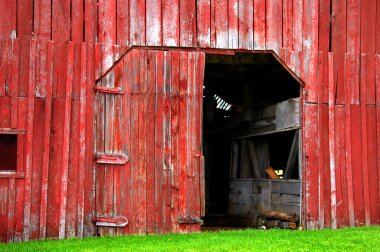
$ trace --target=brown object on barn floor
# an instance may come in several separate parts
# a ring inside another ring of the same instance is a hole
[[[266,170],[267,174],[269,175],[271,179],[277,180],[281,178],[277,175],[272,167],[268,167]]]
[[[293,214],[283,213],[285,212],[268,211],[263,214],[264,217],[268,219],[275,219],[283,221],[292,222],[297,222],[299,221],[299,217],[298,215],[294,213]]]
[[[277,220],[269,220],[265,222],[266,229],[267,228],[271,228],[280,227],[281,223],[281,221]]]
[[[297,224],[294,222],[281,222],[280,226],[282,227],[280,228],[287,229],[293,229],[293,230],[297,229]]]

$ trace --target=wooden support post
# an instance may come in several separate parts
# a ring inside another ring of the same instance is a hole
[[[253,174],[255,178],[261,178],[261,174],[258,159],[256,150],[255,145],[253,142],[253,140],[248,140],[248,145],[250,157],[252,162],[252,166]]]
[[[299,130],[295,131],[293,140],[289,156],[286,167],[284,177],[284,179],[290,179],[293,173],[295,165],[297,158],[299,147]]]

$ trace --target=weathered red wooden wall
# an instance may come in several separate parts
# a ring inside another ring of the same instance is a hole
[[[18,174],[0,174],[0,241],[17,241],[49,237],[89,236],[95,233],[93,219],[97,211],[112,211],[114,202],[106,202],[95,191],[103,190],[106,195],[122,193],[116,185],[128,186],[139,195],[145,195],[146,213],[132,213],[130,232],[164,232],[163,226],[152,227],[152,195],[163,188],[150,187],[151,183],[161,180],[144,177],[153,166],[151,157],[167,159],[168,150],[157,156],[151,147],[153,128],[141,126],[153,110],[151,93],[140,95],[141,89],[149,90],[150,86],[137,86],[136,90],[124,93],[126,98],[130,96],[129,111],[120,111],[116,109],[114,113],[127,113],[131,132],[125,132],[136,145],[126,143],[130,157],[129,168],[123,170],[116,166],[95,165],[94,154],[94,109],[97,80],[106,73],[131,45],[180,48],[184,51],[215,49],[274,50],[305,81],[303,127],[303,153],[304,165],[303,210],[307,228],[338,227],[360,225],[380,224],[380,99],[380,0],[201,0],[163,0],[159,1],[129,0],[0,0],[0,128],[19,128],[27,131],[19,137]],[[140,60],[139,64],[147,67],[134,68],[136,78],[163,78],[162,69],[154,70],[143,57],[153,57],[164,63],[188,56],[142,50],[134,52]],[[189,140],[172,132],[171,149]],[[172,129],[180,117],[194,117],[181,114],[176,106],[171,107],[172,113],[179,112],[178,119],[171,115]],[[191,207],[178,198],[179,208],[175,211],[190,211]],[[136,208],[145,204],[133,197],[126,201]],[[113,182],[102,187],[98,182],[112,174]],[[121,104],[120,98],[105,98],[107,103]],[[123,176],[131,176],[130,184],[121,183]],[[164,225],[157,213],[153,223]],[[95,202],[104,202],[106,209],[99,208]],[[126,55],[118,64],[129,64]],[[164,94],[157,102],[158,107],[166,99]],[[171,152],[170,160],[182,158]],[[189,182],[179,185],[187,192]],[[164,112],[158,120],[169,120]],[[154,76],[148,75],[149,71],[160,71]],[[145,161],[132,155],[146,156]],[[186,180],[187,174],[179,174],[180,178]],[[138,215],[146,214],[146,220]]]

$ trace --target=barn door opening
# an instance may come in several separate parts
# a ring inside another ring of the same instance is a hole
[[[270,223],[274,225],[289,225],[289,221],[279,220],[274,217],[264,217],[269,211],[300,216],[301,208],[301,192],[300,131],[300,81],[270,53],[254,54],[246,54],[241,53],[233,55],[206,55],[203,107],[203,149],[205,160],[205,183],[206,201],[205,228],[210,227],[256,227]]]

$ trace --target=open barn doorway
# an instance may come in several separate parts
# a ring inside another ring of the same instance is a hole
[[[237,53],[233,55],[206,55],[203,107],[203,150],[205,158],[205,193],[206,213],[204,219],[204,228],[209,229],[221,227],[233,228],[254,227],[264,226],[270,223],[275,226],[289,225],[287,221],[276,220],[276,217],[262,217],[269,213],[282,213],[300,217],[301,207],[301,201],[300,122],[301,109],[300,102],[301,81],[271,53]]]

